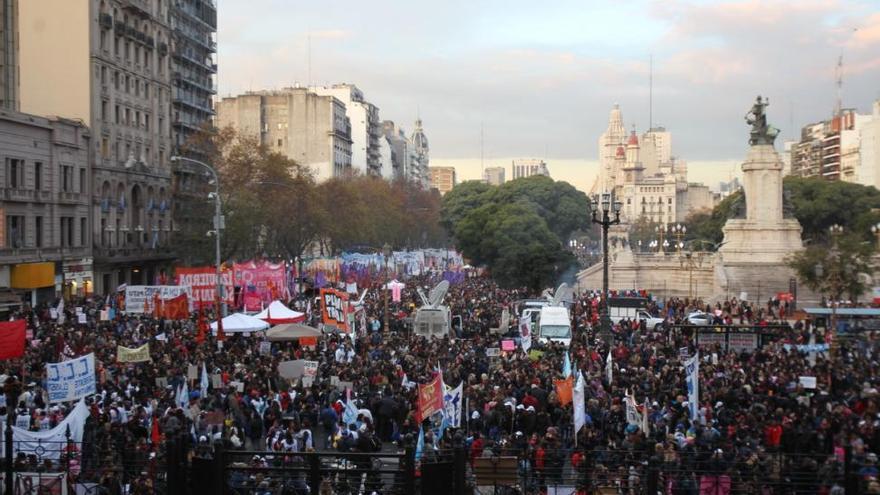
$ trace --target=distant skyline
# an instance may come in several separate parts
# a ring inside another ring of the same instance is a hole
[[[380,110],[380,118],[395,121],[410,133],[419,114],[431,144],[431,165],[454,165],[461,177],[479,178],[480,130],[483,126],[485,166],[508,165],[513,157],[539,157],[547,160],[552,176],[588,190],[596,173],[597,143],[613,103],[620,103],[626,126],[642,132],[649,126],[649,59],[653,55],[653,125],[663,125],[673,134],[673,154],[689,162],[689,179],[715,187],[730,174],[730,164],[744,159],[748,136],[743,117],[757,94],[770,97],[769,120],[783,131],[778,143],[797,136],[802,125],[828,118],[835,105],[835,63],[843,55],[843,105],[866,113],[880,93],[880,9],[874,0],[724,1],[679,1],[582,2],[567,0],[545,3],[518,1],[394,1],[370,4],[350,0],[319,3],[260,0],[237,2],[218,2],[219,96],[295,85],[355,83]]]

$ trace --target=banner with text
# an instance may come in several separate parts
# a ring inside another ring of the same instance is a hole
[[[50,403],[73,401],[96,393],[95,368],[94,354],[90,354],[66,361],[46,364],[47,376],[47,390]]]
[[[121,363],[132,363],[147,362],[151,360],[150,356],[149,343],[148,343],[136,348],[129,348],[118,345],[117,348],[117,361]]]
[[[125,287],[125,311],[128,313],[151,313],[153,310],[154,300],[157,293],[160,301],[167,301],[183,294],[187,294],[189,302],[193,300],[190,294],[190,287],[186,286],[180,286],[144,285],[134,286],[130,285]]]
[[[203,267],[181,267],[175,268],[175,285],[190,287],[192,304],[193,308],[208,307],[214,306],[216,291],[216,268],[209,266]],[[225,302],[230,306],[234,304],[233,272],[229,270],[224,270],[221,275]]]
[[[348,321],[346,317],[348,307],[348,302],[349,296],[346,292],[333,289],[321,289],[321,299],[322,321],[326,325],[335,327],[342,331],[349,332]]]
[[[245,311],[258,311],[262,309],[260,303],[267,305],[274,300],[285,300],[289,298],[286,267],[284,263],[274,264],[267,262],[258,262],[250,261],[248,262],[234,264],[234,275],[235,285],[240,287],[245,299]]]

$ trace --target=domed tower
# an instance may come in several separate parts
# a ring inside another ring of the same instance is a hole
[[[415,177],[411,177],[412,180],[422,183],[425,188],[429,187],[429,175],[428,171],[429,163],[429,147],[428,140],[423,130],[421,118],[418,118],[415,123],[415,129],[411,136],[411,141],[413,145],[418,164],[418,172]]]
[[[597,186],[596,192],[611,190],[617,182],[617,173],[620,170],[615,170],[615,161],[617,148],[625,143],[626,134],[622,119],[622,114],[617,104],[615,104],[609,115],[608,127],[604,133],[600,136],[598,146],[599,151],[600,177]]]
[[[643,167],[640,158],[640,147],[638,138],[635,129],[633,129],[628,139],[626,147],[624,159],[625,163],[622,167],[625,177],[625,182],[631,184],[642,180]],[[618,148],[618,154],[622,153],[623,147]]]

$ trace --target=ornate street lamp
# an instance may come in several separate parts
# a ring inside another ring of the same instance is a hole
[[[599,335],[610,347],[612,343],[611,322],[609,315],[608,301],[609,267],[608,238],[608,232],[610,225],[620,224],[620,211],[623,203],[614,200],[613,193],[604,193],[599,197],[594,197],[591,212],[592,222],[599,225],[602,230],[603,252],[603,285],[602,294],[603,300],[600,308],[600,330]]]
[[[677,224],[671,228],[677,240],[676,245],[679,255],[683,246],[682,239],[685,235],[687,230],[685,226],[681,224]]]

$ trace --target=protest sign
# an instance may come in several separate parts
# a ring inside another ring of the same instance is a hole
[[[271,342],[267,341],[262,341],[264,342],[260,342],[259,353],[262,355],[267,355],[271,353]]]
[[[240,287],[245,295],[245,311],[261,311],[261,304],[267,304],[274,300],[287,298],[289,294],[287,280],[286,268],[284,263],[274,264],[267,262],[258,262],[251,261],[243,263],[235,263],[233,267],[235,284]]]
[[[197,365],[192,364],[188,364],[187,369],[187,380],[195,380],[199,378],[199,370]]]
[[[487,348],[485,351],[486,356],[489,357],[495,357],[500,356],[501,352],[500,348],[494,347],[496,348]]]
[[[758,335],[755,333],[730,333],[728,336],[728,347],[729,351],[741,353],[742,352],[751,352],[757,349],[758,345]]]
[[[318,366],[318,361],[304,361],[304,367],[303,376],[307,377],[311,377],[313,378],[317,376]]]
[[[121,363],[133,363],[146,362],[151,360],[150,355],[149,345],[148,343],[136,348],[129,348],[121,346],[122,345],[117,346],[117,361]]]
[[[501,350],[507,352],[511,352],[515,350],[515,341],[513,340],[502,340],[501,343]]]
[[[353,389],[353,382],[349,381],[338,381],[337,385],[336,386],[337,390],[342,391],[349,389],[349,390]]]
[[[817,380],[815,376],[799,376],[799,382],[801,386],[806,389],[816,389],[817,385]]]
[[[79,313],[77,316],[79,325],[80,324],[87,324],[87,315],[83,314],[84,313]]]
[[[70,360],[57,363],[46,363],[47,375],[46,382],[50,403],[73,401],[95,393],[96,389],[95,364],[94,354],[90,354]]]
[[[322,320],[325,325],[335,327],[342,331],[347,332],[349,331],[347,315],[349,295],[343,291],[339,291],[332,289],[321,289],[320,293],[321,299]]]
[[[125,287],[125,309],[127,313],[144,313],[151,312],[154,299],[157,294],[161,301],[167,301],[183,294],[187,295],[190,302],[192,299],[189,294],[190,288],[187,286],[134,286],[130,285]]]
[[[529,351],[529,359],[533,361],[536,361],[540,359],[544,354],[544,352],[539,350],[533,349]]]
[[[279,363],[277,369],[280,376],[286,379],[294,379],[299,378],[304,375],[305,361],[303,360],[289,360]]]
[[[211,384],[213,388],[218,389],[222,387],[222,375],[220,374],[212,374],[211,377]]]

